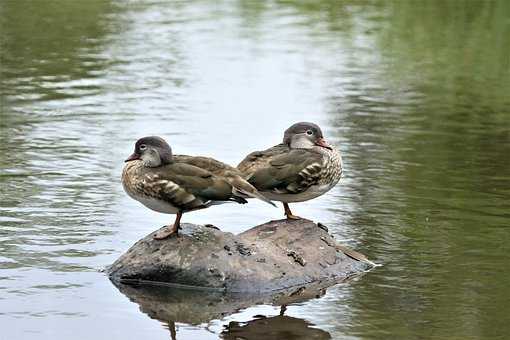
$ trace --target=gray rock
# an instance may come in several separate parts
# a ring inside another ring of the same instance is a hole
[[[363,272],[370,268],[369,264],[354,259],[337,250],[335,241],[327,231],[311,221],[303,219],[290,221],[286,220],[272,221],[255,227],[238,235],[224,232],[214,228],[183,223],[179,236],[163,240],[154,240],[151,234],[136,243],[112,265],[108,269],[109,278],[115,283],[146,283],[191,286],[198,288],[225,290],[231,292],[271,292],[321,281],[338,281]]]

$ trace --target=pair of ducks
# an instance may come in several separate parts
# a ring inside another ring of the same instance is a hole
[[[167,226],[154,235],[154,239],[164,239],[178,233],[181,218],[183,213],[227,202],[247,203],[246,198],[256,198],[275,206],[272,200],[282,202],[287,219],[300,219],[291,212],[288,203],[306,201],[324,194],[337,184],[342,175],[342,161],[339,151],[325,141],[321,130],[315,123],[301,122],[293,125],[285,131],[283,142],[266,150],[252,152],[235,168],[211,158],[180,155],[174,155],[169,145],[162,138],[154,136],[141,138],[136,142],[134,152],[127,160],[122,175],[122,183],[127,194],[147,207],[158,212],[177,215],[174,224]]]

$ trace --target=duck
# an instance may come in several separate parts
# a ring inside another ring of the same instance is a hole
[[[249,154],[236,167],[244,174],[244,178],[263,195],[270,200],[282,202],[285,216],[289,220],[301,219],[292,213],[288,203],[308,201],[324,194],[330,190],[338,183],[342,176],[343,170],[341,154],[336,147],[327,143],[320,128],[317,124],[309,122],[298,122],[286,129],[281,143],[262,151],[255,151]]]
[[[200,156],[174,155],[170,146],[164,139],[158,136],[147,136],[137,140],[134,147],[134,151],[125,161],[121,179],[124,190],[130,197],[152,210],[163,213],[176,215],[174,223],[166,226],[153,235],[154,239],[161,240],[178,234],[183,213],[207,208],[213,205],[231,202],[243,204],[247,202],[246,198],[256,198],[273,205],[271,201],[266,198],[244,179],[242,173],[236,168],[212,158]]]

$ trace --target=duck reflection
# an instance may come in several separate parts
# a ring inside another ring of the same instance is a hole
[[[224,326],[219,335],[221,339],[277,339],[281,340],[292,339],[331,339],[329,332],[313,327],[314,325],[302,319],[285,315],[287,305],[321,297],[325,294],[327,287],[331,286],[332,281],[312,284],[267,295],[239,293],[227,293],[219,291],[210,291],[191,289],[183,287],[154,286],[144,285],[139,286],[120,284],[116,284],[117,288],[132,301],[138,304],[141,311],[150,317],[161,321],[167,325],[172,339],[178,339],[175,323],[183,323],[194,326],[208,324],[212,320],[221,320],[228,316],[248,307],[258,305],[267,305],[280,306],[280,313],[276,316],[254,315],[251,320],[244,322],[232,321]]]
[[[271,317],[267,317],[262,315],[256,315],[254,319],[247,322],[238,322],[234,321],[230,322],[220,334],[221,339],[230,340],[258,340],[262,339],[269,340],[290,340],[331,339],[331,335],[326,331],[316,328],[312,328],[314,325],[302,319],[281,315]]]

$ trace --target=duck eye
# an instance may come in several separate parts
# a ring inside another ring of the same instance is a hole
[[[139,147],[139,149],[143,151],[143,150],[147,149],[147,146],[145,144],[141,144]]]
[[[312,135],[313,133],[313,131],[311,130],[307,130],[306,133],[308,135]]]

